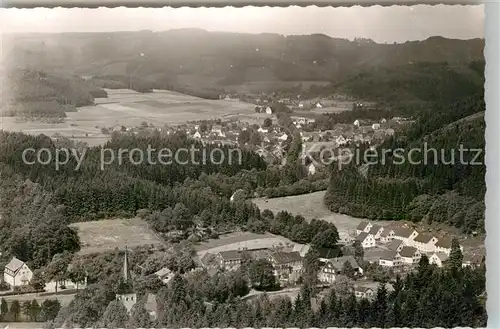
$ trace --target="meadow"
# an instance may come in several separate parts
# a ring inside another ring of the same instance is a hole
[[[255,105],[243,102],[219,100],[208,100],[165,90],[155,90],[151,93],[140,93],[130,90],[119,89],[115,90],[107,89],[108,98],[95,98],[96,105],[80,107],[77,112],[67,112],[64,122],[58,123],[51,123],[35,121],[27,121],[17,117],[4,117],[0,123],[0,129],[11,131],[17,131],[35,135],[44,134],[52,137],[56,132],[71,139],[84,141],[91,146],[104,144],[110,137],[102,133],[102,128],[111,128],[119,126],[133,127],[140,126],[143,121],[158,127],[166,125],[173,125],[182,124],[188,121],[218,119],[238,119],[238,115],[255,117]]]
[[[81,249],[78,254],[85,254],[102,252],[112,250],[116,248],[122,249],[126,247],[135,247],[145,245],[160,245],[164,243],[148,226],[146,222],[137,218],[132,219],[116,219],[74,223],[69,226],[77,230],[81,243]]]

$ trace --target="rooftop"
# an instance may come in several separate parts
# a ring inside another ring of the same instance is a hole
[[[418,250],[416,249],[418,248],[408,246],[404,246],[399,253],[401,257],[413,257]]]
[[[285,264],[289,263],[302,261],[302,257],[301,257],[299,252],[297,251],[294,251],[290,252],[277,252],[271,255],[275,262],[279,264]]]

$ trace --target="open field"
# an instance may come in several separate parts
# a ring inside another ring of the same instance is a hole
[[[130,90],[114,90],[106,89],[109,98],[99,98],[95,100],[96,106],[87,106],[79,108],[77,112],[66,112],[67,116],[63,123],[26,122],[15,117],[4,117],[0,123],[0,129],[11,131],[17,131],[29,134],[45,134],[50,137],[57,133],[75,140],[80,140],[86,142],[91,146],[103,144],[110,138],[100,132],[103,127],[108,128],[121,125],[126,126],[139,126],[143,121],[160,127],[166,124],[181,124],[192,120],[215,119],[219,118],[228,120],[228,116],[236,119],[240,114],[244,117],[248,115],[252,121],[255,121],[255,105],[238,101],[208,100],[165,90],[155,90],[151,93],[140,93]],[[259,120],[263,121],[266,117],[262,116]]]
[[[345,232],[354,235],[356,226],[365,219],[363,219],[341,214],[332,213],[323,202],[325,191],[321,191],[312,193],[295,196],[268,199],[264,198],[254,199],[253,201],[261,210],[268,209],[275,213],[285,210],[295,215],[299,214],[303,216],[308,220],[315,219],[321,219],[335,224],[340,232]],[[387,221],[377,221],[378,224],[384,225],[390,222]]]
[[[70,225],[76,229],[82,244],[79,254],[85,254],[112,250],[117,247],[121,249],[126,246],[133,247],[144,245],[158,245],[164,243],[147,225],[147,223],[140,219],[135,218],[133,219],[117,219],[75,223]]]
[[[231,234],[222,235],[217,239],[207,241],[200,244],[195,247],[198,256],[202,258],[205,253],[217,253],[221,251],[234,250],[241,248],[255,249],[260,248],[271,248],[280,245],[295,244],[284,237],[271,234],[272,233],[259,234],[248,232],[236,232]]]

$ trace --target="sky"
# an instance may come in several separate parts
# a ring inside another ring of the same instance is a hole
[[[353,39],[357,37],[369,38],[377,42],[404,42],[408,40],[422,40],[432,36],[441,36],[449,38],[466,39],[484,37],[484,5],[465,6],[455,5],[451,6],[441,5],[434,6],[424,5],[413,6],[329,7],[252,7],[236,8],[232,7],[216,8],[103,8],[92,9],[70,8],[0,9],[0,30],[7,33],[24,32],[42,32],[47,33],[70,32],[100,32],[146,30],[161,31],[182,28],[199,28],[211,31],[222,31],[248,33],[276,33],[287,35],[322,33],[334,37]]]

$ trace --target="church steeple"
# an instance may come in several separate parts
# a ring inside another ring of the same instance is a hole
[[[123,274],[124,282],[126,283],[130,283],[131,277],[131,275],[129,267],[128,254],[128,250],[126,245],[125,247],[125,251],[123,269]]]

